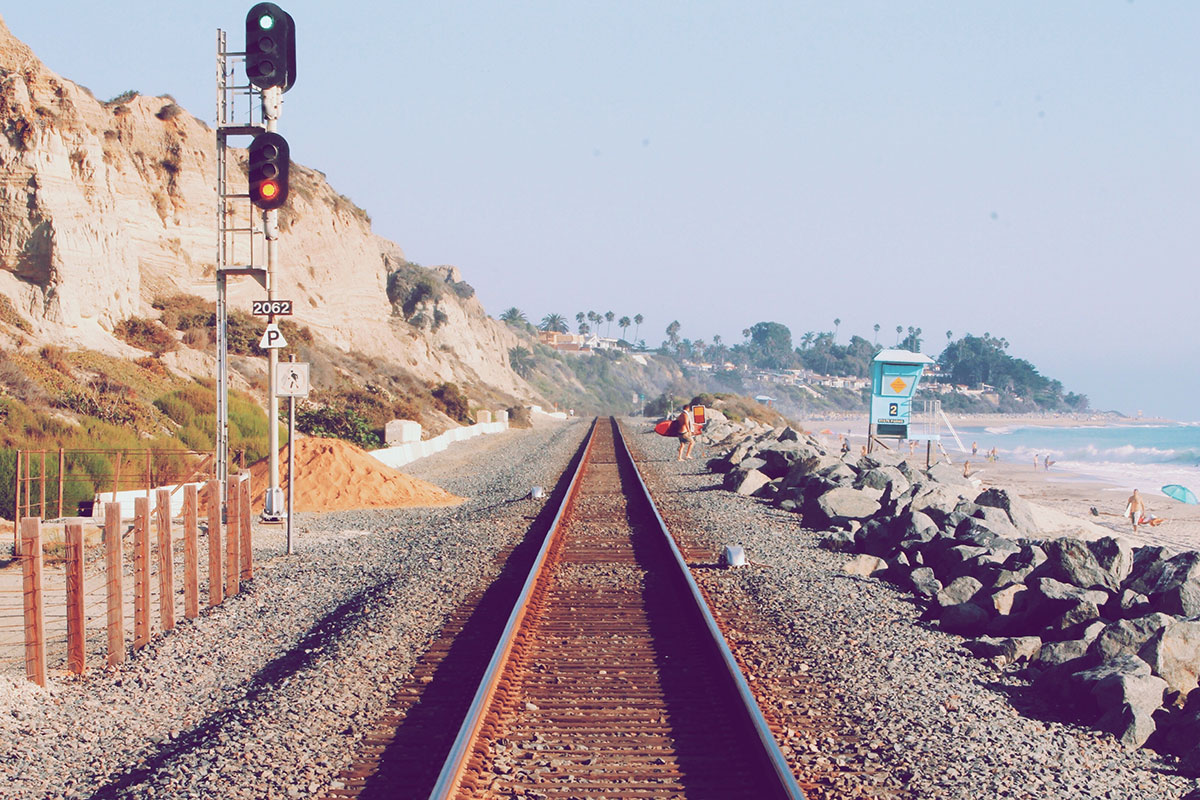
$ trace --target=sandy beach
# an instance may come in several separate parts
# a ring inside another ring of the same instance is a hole
[[[985,454],[991,443],[980,441],[978,456],[961,453],[943,427],[943,437],[950,460],[958,466],[970,461],[971,477],[980,481],[980,489],[995,487],[1011,489],[1030,502],[1108,529],[1115,535],[1125,536],[1137,545],[1146,544],[1162,545],[1177,550],[1200,550],[1200,506],[1181,503],[1151,492],[1158,487],[1123,485],[1103,481],[1053,465],[1049,470],[1034,467],[1032,462],[1006,460],[988,462]],[[950,416],[951,423],[957,427],[1082,426],[1086,425],[1153,424],[1168,420],[1124,419],[1106,415],[1070,415],[1016,416],[998,415]],[[804,429],[828,441],[836,442],[836,435],[849,433],[852,448],[857,452],[866,441],[867,420],[863,414],[857,414],[853,418],[805,420]],[[1135,535],[1128,520],[1121,516],[1132,488],[1140,488],[1149,511],[1167,521],[1157,526],[1140,526]],[[915,468],[924,468],[926,460],[923,446],[908,459]],[[934,458],[945,458],[934,449]],[[963,441],[969,449],[972,441]],[[1099,515],[1091,514],[1093,506]]]

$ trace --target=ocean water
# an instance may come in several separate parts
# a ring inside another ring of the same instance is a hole
[[[1182,484],[1200,495],[1200,423],[1057,427],[1021,426],[968,427],[956,429],[968,451],[973,440],[978,443],[980,459],[993,445],[1004,462],[1028,463],[1032,470],[1034,455],[1044,458],[1048,454],[1052,460],[1051,473],[1057,468],[1071,471],[1087,477],[1113,484],[1115,490],[1140,489],[1144,494],[1161,495],[1160,487],[1167,484]],[[946,442],[947,447],[956,447],[951,436]]]

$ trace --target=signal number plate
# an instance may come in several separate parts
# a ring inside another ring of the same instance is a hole
[[[251,314],[255,315],[292,315],[292,300],[256,300],[252,302]]]

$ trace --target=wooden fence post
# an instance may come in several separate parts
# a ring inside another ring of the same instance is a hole
[[[149,643],[151,635],[151,577],[149,501],[144,497],[135,497],[134,502],[135,513],[133,538],[134,558],[134,648],[141,648]]]
[[[248,580],[253,579],[252,554],[252,502],[251,481],[249,472],[243,472],[240,482],[241,500],[238,507],[241,514],[240,528],[241,542],[241,579]]]
[[[43,687],[46,683],[46,665],[43,586],[42,579],[41,519],[33,517],[21,519],[24,613],[25,661],[27,678]]]
[[[173,555],[170,506],[170,489],[157,489],[156,507],[158,542],[159,587],[160,593],[160,616],[163,632],[172,630],[175,624]]]
[[[240,501],[240,495],[237,477],[229,477],[227,481],[226,502],[226,580],[225,593],[227,597],[235,595],[239,592],[239,561],[240,527],[241,516],[239,511]]]
[[[22,478],[21,461],[22,450],[17,450],[14,474],[15,485],[13,515],[14,555],[18,556],[22,555],[20,531],[19,529],[21,516],[20,512],[21,508],[20,502],[21,496],[21,482]]]
[[[63,509],[64,503],[64,485],[65,455],[65,449],[60,447],[59,452],[58,479],[58,516],[62,517],[66,516]]]
[[[75,674],[83,674],[85,670],[85,612],[84,589],[84,546],[83,527],[81,523],[69,522],[65,526],[67,552],[66,577],[66,599],[68,670]]]
[[[125,662],[125,655],[122,598],[123,596],[121,506],[116,501],[105,504],[105,526],[104,535],[106,562],[107,606],[107,635],[108,651],[107,664],[111,667]]]
[[[184,487],[184,502],[183,506],[184,524],[184,575],[185,617],[194,620],[199,614],[198,535],[198,493],[196,484],[189,484]]]
[[[209,568],[209,606],[219,605],[223,598],[222,567],[220,481],[215,479],[207,482],[208,542]]]

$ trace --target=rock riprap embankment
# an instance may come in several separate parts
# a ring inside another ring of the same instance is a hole
[[[717,413],[704,436],[722,453],[707,463],[712,470],[724,473],[724,488],[768,500],[780,509],[800,514],[805,528],[824,532],[822,548],[858,555],[843,566],[847,574],[882,578],[907,588],[926,609],[926,617],[946,631],[966,637],[965,649],[1001,669],[1016,669],[1032,681],[1034,689],[1079,721],[1110,733],[1130,747],[1147,746],[1180,756],[1185,774],[1200,775],[1200,552],[1172,552],[1157,546],[1137,546],[1081,520],[1075,536],[1047,537],[1039,523],[1039,508],[1010,491],[995,487],[982,490],[950,463],[920,470],[892,451],[841,454],[801,431],[732,424]]]

